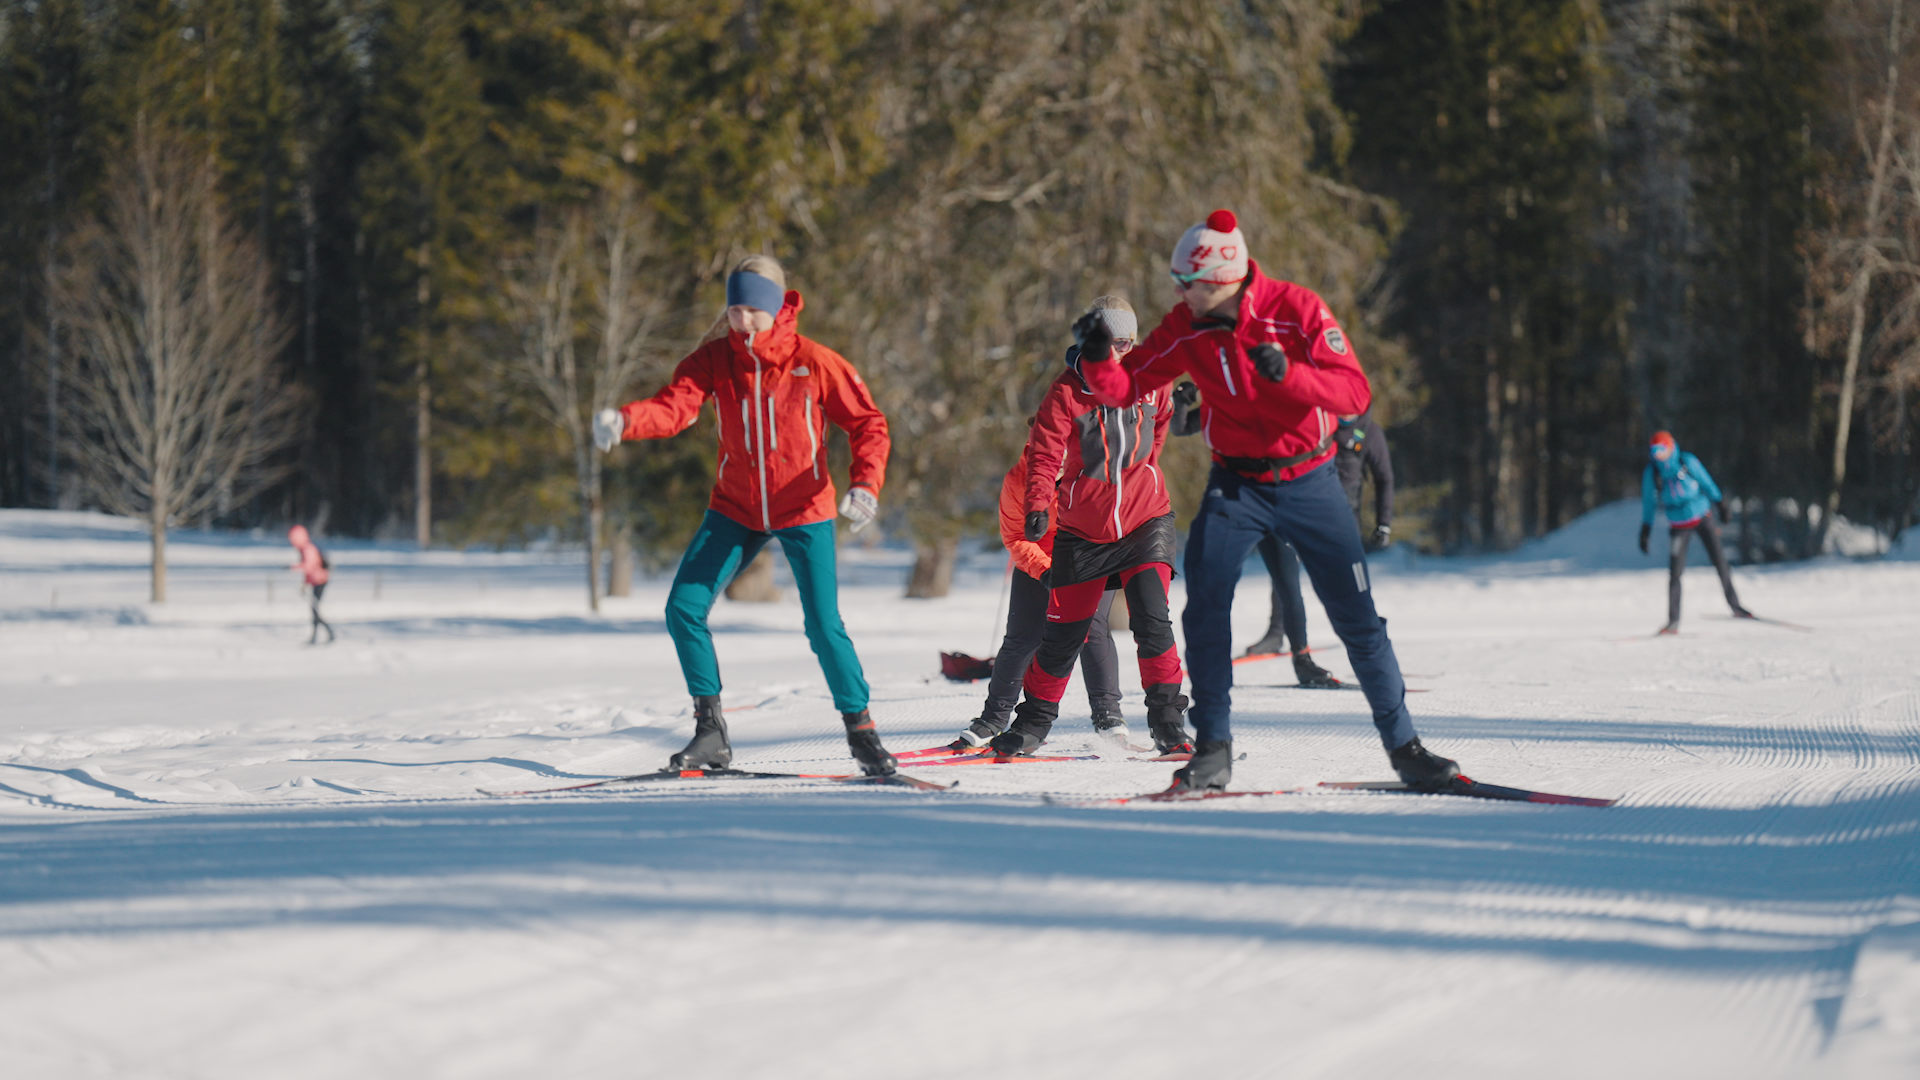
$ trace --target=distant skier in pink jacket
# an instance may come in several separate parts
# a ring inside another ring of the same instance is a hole
[[[309,645],[316,644],[319,630],[325,627],[330,645],[335,639],[335,632],[320,614],[320,604],[323,593],[330,576],[330,563],[311,538],[305,526],[296,524],[289,529],[289,540],[299,554],[299,561],[288,568],[303,571],[304,582],[308,586],[312,624]]]

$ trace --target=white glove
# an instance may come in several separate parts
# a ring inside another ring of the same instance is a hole
[[[603,452],[609,451],[621,442],[626,422],[625,417],[619,410],[609,408],[599,411],[595,416],[593,422],[593,436],[596,447]]]
[[[878,507],[876,496],[866,488],[856,486],[850,488],[839,504],[839,513],[853,523],[850,532],[858,533],[876,518]]]

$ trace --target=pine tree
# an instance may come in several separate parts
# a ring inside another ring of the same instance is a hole
[[[97,115],[90,106],[95,28],[80,0],[49,0],[34,4],[15,3],[0,6],[0,145],[12,148],[0,163],[0,404],[0,505],[58,505],[64,480],[58,453],[60,404],[67,363],[59,333],[49,325],[48,284],[57,274],[64,231],[87,204],[98,173]]]
[[[1814,0],[1707,0],[1693,10],[1693,170],[1696,213],[1702,235],[1693,267],[1693,354],[1679,378],[1679,409],[1671,421],[1683,445],[1693,444],[1727,490],[1760,515],[1757,521],[1743,516],[1742,547],[1745,558],[1765,557],[1754,538],[1788,531],[1770,556],[1810,554],[1811,526],[1804,509],[1821,495],[1816,387],[1808,337],[1812,317],[1805,260],[1815,207],[1811,196],[1819,165],[1810,129],[1822,110],[1822,66],[1830,55],[1822,24],[1823,6]],[[1784,495],[1804,508],[1787,523],[1774,521],[1775,507]]]
[[[1613,311],[1603,283],[1594,279],[1592,236],[1602,207],[1597,46],[1605,31],[1592,5],[1574,0],[1389,0],[1371,14],[1352,45],[1341,79],[1342,99],[1354,113],[1355,165],[1363,184],[1396,198],[1409,217],[1393,258],[1396,310],[1389,325],[1409,336],[1429,398],[1417,425],[1395,436],[1413,484],[1438,484],[1445,493],[1432,538],[1443,547],[1505,547],[1557,525],[1617,490],[1594,480],[1622,426],[1607,417],[1625,414],[1625,387],[1600,331]]]

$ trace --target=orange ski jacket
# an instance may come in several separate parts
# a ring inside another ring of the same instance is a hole
[[[709,397],[715,402],[720,455],[710,508],[749,529],[765,532],[832,520],[838,501],[826,462],[826,424],[830,421],[847,432],[852,450],[850,484],[879,495],[891,446],[887,422],[854,367],[836,352],[797,334],[797,318],[805,303],[798,291],[788,291],[772,328],[749,337],[733,331],[700,346],[680,362],[668,384],[652,397],[624,405],[624,439],[660,438],[677,434],[690,426]]]
[[[1191,377],[1201,393],[1200,427],[1216,462],[1261,479],[1288,480],[1308,472],[1334,455],[1338,415],[1365,413],[1371,402],[1371,389],[1345,335],[1319,296],[1303,286],[1266,277],[1250,260],[1249,279],[1235,323],[1196,319],[1185,305],[1176,305],[1145,340],[1122,360],[1082,365],[1088,386],[1103,405],[1128,405],[1185,375]],[[1277,383],[1258,375],[1247,350],[1269,342],[1283,349],[1289,363],[1284,377]]]
[[[1057,531],[1057,515],[1051,516],[1047,531],[1038,542],[1026,540],[1024,533],[1024,521],[1026,496],[1027,456],[1024,449],[1004,478],[999,503],[999,519],[1001,536],[1016,567],[1036,580],[1051,567],[1053,542]]]

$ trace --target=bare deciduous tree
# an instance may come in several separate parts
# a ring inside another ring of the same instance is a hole
[[[1912,86],[1902,87],[1902,68],[1914,31],[1902,0],[1868,0],[1834,12],[1841,41],[1853,47],[1839,70],[1858,79],[1844,79],[1842,97],[1853,113],[1855,161],[1848,163],[1855,182],[1842,200],[1838,226],[1826,240],[1829,274],[1845,282],[1828,303],[1846,310],[1846,330],[1829,493],[1820,528],[1823,536],[1838,514],[1862,355],[1871,330],[1882,349],[1911,334],[1892,333],[1910,318],[1916,300],[1914,250],[1903,234],[1919,223],[1911,204],[1920,191],[1913,146],[1920,133]],[[1891,305],[1871,305],[1877,278],[1895,277],[1900,295]],[[1883,325],[1869,326],[1876,313]]]
[[[588,206],[564,211],[559,222],[538,227],[532,256],[507,267],[503,275],[505,320],[516,333],[521,347],[508,366],[511,380],[531,388],[533,409],[565,434],[573,454],[587,548],[587,584],[591,609],[599,611],[599,573],[603,540],[602,457],[593,446],[592,417],[598,410],[618,406],[657,350],[655,329],[661,314],[656,292],[646,286],[648,221],[630,184],[623,180]]]
[[[72,362],[63,401],[63,449],[88,497],[108,511],[148,519],[152,534],[152,600],[167,600],[166,543],[168,524],[208,520],[244,501],[289,472],[274,462],[276,454],[300,440],[304,401],[276,362],[290,329],[273,305],[270,265],[262,248],[226,216],[205,161],[184,140],[141,124],[110,172],[103,214],[72,234],[50,308]]]

